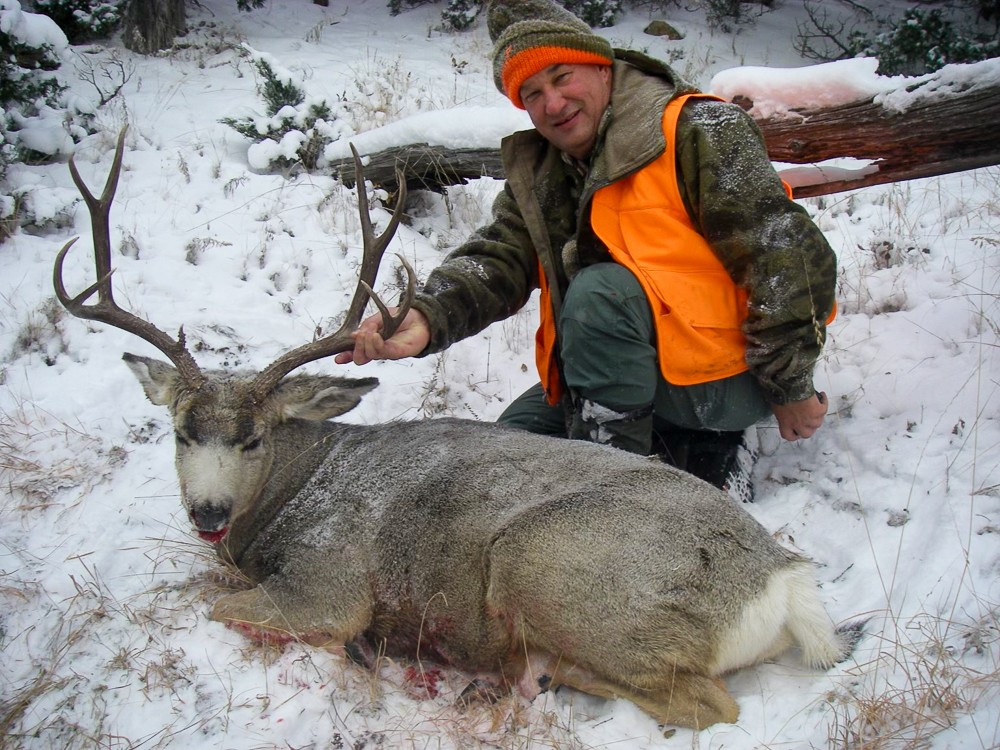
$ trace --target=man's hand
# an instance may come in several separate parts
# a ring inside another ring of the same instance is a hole
[[[817,393],[816,395],[805,400],[778,405],[772,405],[772,410],[777,419],[781,437],[789,441],[794,441],[810,437],[822,424],[828,409],[828,402],[825,393]]]
[[[352,362],[357,365],[363,365],[374,360],[399,359],[416,355],[425,349],[430,340],[430,329],[426,317],[420,312],[411,308],[392,337],[385,341],[381,335],[382,325],[382,313],[375,314],[364,320],[356,331],[352,334],[355,340],[354,350],[337,354],[334,361],[339,364],[346,364]],[[394,315],[398,308],[390,308]]]

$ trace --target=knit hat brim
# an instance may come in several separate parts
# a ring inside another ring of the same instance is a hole
[[[493,0],[489,3],[487,18],[490,36],[494,42],[493,61],[495,86],[519,108],[525,108],[518,92],[526,79],[554,64],[579,64],[612,65],[614,58],[613,48],[608,41],[593,32],[586,23],[551,0]]]
[[[575,64],[610,65],[613,61],[601,53],[555,46],[528,48],[508,58],[502,68],[502,89],[510,101],[519,109],[525,109],[519,90],[527,79],[553,65],[564,64]]]

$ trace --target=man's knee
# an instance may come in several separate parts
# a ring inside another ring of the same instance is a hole
[[[592,401],[615,411],[624,412],[647,406],[652,401],[658,378],[658,371],[652,317],[644,291],[631,271],[616,263],[604,263],[586,267],[574,277],[565,301],[560,328],[563,372],[567,385],[575,395]]]
[[[641,285],[633,273],[622,265],[615,263],[599,263],[581,269],[573,278],[567,289],[563,305],[563,318],[584,322],[590,322],[603,313],[613,315],[620,314],[622,307],[635,308],[641,313],[644,308],[648,310],[648,303]]]
[[[567,417],[561,405],[552,406],[547,401],[541,384],[536,384],[518,397],[506,408],[497,421],[502,424],[538,434],[566,436]]]

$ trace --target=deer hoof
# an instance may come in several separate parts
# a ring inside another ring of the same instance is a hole
[[[472,680],[461,692],[458,697],[457,702],[461,707],[468,707],[474,705],[493,705],[500,701],[508,692],[491,680],[481,677]]]

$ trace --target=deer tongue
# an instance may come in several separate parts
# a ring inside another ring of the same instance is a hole
[[[224,528],[214,531],[208,531],[196,530],[199,537],[204,540],[212,544],[217,544],[221,542],[228,533],[228,527],[222,527]]]

